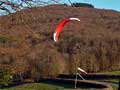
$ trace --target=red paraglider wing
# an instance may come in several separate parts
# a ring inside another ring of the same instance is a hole
[[[76,18],[67,18],[63,20],[57,25],[57,26],[55,30],[54,34],[53,38],[54,36],[54,41],[57,42],[61,31],[62,31],[62,29],[66,23],[72,20],[75,20],[80,21],[80,19]]]
[[[54,41],[57,42],[61,31],[62,31],[62,29],[66,23],[70,21],[70,20],[71,19],[67,18],[63,20],[57,25],[57,26],[54,33]]]

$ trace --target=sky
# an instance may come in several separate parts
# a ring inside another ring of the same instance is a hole
[[[109,9],[119,11],[120,13],[120,0],[70,0],[72,3],[88,3],[94,5],[95,8],[105,9]],[[42,1],[49,1],[47,2],[53,1],[52,3],[50,4],[54,3],[54,1],[57,1],[60,3],[62,2],[67,3],[69,3],[69,0],[41,0]],[[17,2],[18,3],[19,1],[19,4],[21,0],[8,0],[16,3]],[[3,14],[4,16],[4,12],[0,11],[0,14]],[[36,1],[37,1],[38,0],[36,0]]]
[[[95,8],[106,9],[111,9],[115,10],[120,11],[120,0],[71,0],[72,2],[76,2],[89,3],[95,6]],[[68,1],[69,1],[70,0],[68,0]]]

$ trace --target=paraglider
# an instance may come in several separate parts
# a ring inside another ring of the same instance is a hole
[[[78,18],[66,18],[62,20],[57,26],[54,33],[53,37],[55,42],[57,42],[59,38],[60,33],[62,30],[62,29],[67,22],[72,21],[80,21],[80,19]],[[85,80],[80,74],[76,72],[75,86],[76,89],[77,81],[77,75],[78,75],[84,80]],[[78,70],[82,72],[83,73],[87,74],[87,72],[79,67],[75,69]]]
[[[59,38],[60,33],[62,30],[62,29],[67,22],[72,21],[80,21],[80,19],[78,18],[66,18],[62,20],[57,26],[54,33],[53,37],[55,42],[57,42]]]

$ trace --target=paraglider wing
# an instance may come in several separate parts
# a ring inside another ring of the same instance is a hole
[[[76,18],[66,18],[62,20],[57,26],[54,33],[53,37],[55,42],[57,42],[61,31],[62,31],[62,29],[66,23],[73,20],[80,21],[80,19]]]

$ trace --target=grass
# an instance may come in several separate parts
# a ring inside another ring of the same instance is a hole
[[[101,72],[99,73],[107,74],[120,75],[120,71],[113,71],[109,72]],[[119,79],[114,79],[110,78],[112,79],[102,79],[102,81],[108,81],[118,83],[119,81]]]
[[[25,84],[12,87],[8,88],[0,89],[1,90],[70,90],[74,89],[74,86],[72,85],[67,85],[63,84],[65,85],[61,85],[46,83],[28,83],[30,84]],[[80,90],[91,90],[93,89],[87,88],[80,88]],[[119,88],[115,86],[111,86],[113,87],[113,90],[117,90]],[[92,88],[95,90],[96,90],[98,89]]]
[[[114,79],[110,78],[112,79],[103,79],[99,81],[104,81],[108,83],[111,82],[115,83],[119,83],[119,79]],[[100,73],[109,74],[120,75],[120,71],[114,71],[110,72],[102,72]],[[118,90],[118,87],[113,85],[112,86],[113,90]]]
[[[104,72],[107,74],[111,74],[120,75],[120,71],[114,71],[110,72]]]
[[[120,71],[113,71],[109,72],[99,72],[105,74],[109,74],[120,75]]]
[[[58,83],[60,82],[57,83],[49,81],[45,81],[45,82],[36,83],[32,83],[24,84],[12,87],[8,88],[0,89],[1,90],[74,90],[74,85],[67,84],[63,83]],[[80,90],[78,89],[83,90],[99,90],[95,88],[94,88],[80,87],[76,89]],[[113,90],[117,90],[118,87],[113,86]]]
[[[58,86],[58,83],[54,83],[46,82],[45,83],[43,82],[41,83],[33,83],[25,84],[21,85],[8,88],[0,89],[1,90],[74,90],[74,85],[70,85],[62,83],[61,85],[60,82]],[[91,90],[89,89],[91,88],[87,88],[83,87],[85,88],[79,88],[80,90]],[[98,90],[94,88],[93,88],[94,90]],[[92,90],[92,87],[91,89]],[[78,88],[77,88],[77,89],[78,89]]]
[[[108,83],[109,85],[110,83],[112,87],[113,89],[114,90],[118,90],[118,86],[113,85],[115,83],[118,84],[119,82],[119,80],[117,79],[102,79],[104,80],[100,80],[100,81]],[[112,84],[111,83],[114,83]]]
[[[101,79],[102,81],[111,82],[118,83],[120,81],[117,79]]]
[[[101,79],[99,80],[95,80],[93,81],[104,82],[112,86],[113,90],[118,90],[118,86],[113,85],[114,83],[118,84],[119,82],[119,80],[117,79]],[[113,84],[112,85],[112,83],[113,83]]]
[[[118,90],[118,87],[114,86],[112,86],[113,90]]]
[[[41,82],[39,83],[32,83],[20,85],[8,88],[2,89],[0,90],[62,90],[69,89],[67,90],[72,89],[74,88],[74,85],[68,85],[63,83],[59,83],[47,82]],[[99,80],[94,80],[97,81],[105,82],[109,84],[112,83],[110,82],[117,83],[120,81],[117,79],[101,79]],[[120,73],[120,71],[114,71],[112,72],[103,72],[106,74],[114,74],[119,75]],[[116,86],[112,85],[113,90],[117,90],[119,88]],[[85,90],[87,90],[86,88]]]
[[[26,84],[13,87],[9,88],[6,89],[8,90],[57,90],[65,88],[62,86],[54,85],[43,83],[29,83],[31,84]],[[1,90],[7,90],[5,89],[7,88],[3,89]]]

